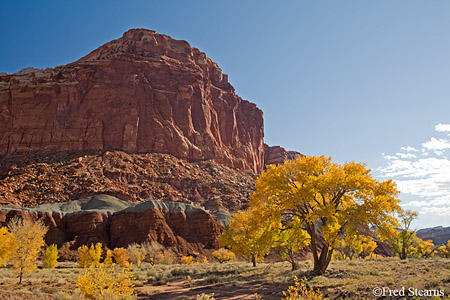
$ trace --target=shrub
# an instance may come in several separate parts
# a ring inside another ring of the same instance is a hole
[[[191,256],[182,256],[181,259],[181,263],[184,264],[193,264],[193,257]]]
[[[201,261],[201,263],[206,264],[210,263],[209,262],[207,257],[205,256],[204,256]]]
[[[142,261],[145,259],[146,253],[146,249],[140,245],[135,243],[128,245],[128,251],[131,262],[137,265],[138,266],[140,266]]]
[[[115,263],[123,267],[128,267],[129,265],[130,255],[127,249],[123,248],[115,248],[113,251],[113,256]]]
[[[163,252],[158,254],[156,259],[158,263],[163,264],[172,264],[174,263],[176,259],[176,255],[175,254],[172,250],[168,249],[165,249]]]
[[[212,255],[221,263],[228,262],[234,259],[235,258],[235,254],[232,252],[224,248],[220,248],[220,249],[213,252]]]
[[[7,228],[5,227],[1,227],[0,230],[0,267],[5,266],[8,260],[9,260],[13,253],[15,242],[13,234],[9,232]]]
[[[84,274],[79,277],[77,281],[77,286],[83,293],[86,298],[93,299],[111,299],[111,295],[132,295],[134,286],[132,283],[134,276],[130,271],[130,267],[126,268],[117,268],[112,265],[100,264],[93,264],[88,268],[86,268]]]
[[[111,265],[113,263],[112,256],[113,256],[112,251],[108,249],[106,252],[106,254],[105,258],[103,262],[105,264]]]
[[[78,253],[78,257],[77,261],[79,266],[82,268],[86,268],[92,265],[92,264],[96,264],[100,263],[101,256],[102,252],[102,244],[100,243],[96,243],[95,246],[92,243],[89,249],[85,244],[81,246],[77,249]]]
[[[288,287],[287,291],[283,291],[283,295],[287,298],[283,298],[282,300],[318,300],[323,298],[322,294],[319,290],[315,291],[307,286],[306,279],[307,278],[303,278],[300,282],[297,278],[298,277],[293,277],[295,282],[293,286]]]
[[[59,258],[57,246],[56,244],[53,244],[46,248],[45,252],[44,250],[43,259],[43,268],[55,268],[57,264],[57,259]]]
[[[215,300],[214,295],[214,293],[210,294],[207,294],[203,293],[201,294],[196,296],[196,300]]]
[[[158,256],[164,248],[162,245],[155,241],[151,241],[150,243],[147,242],[142,244],[142,248],[146,250],[148,257],[148,262],[152,265],[154,265],[157,261]]]

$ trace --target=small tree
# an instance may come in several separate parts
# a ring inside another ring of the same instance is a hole
[[[55,268],[57,264],[57,259],[59,258],[57,246],[56,244],[53,244],[46,248],[45,252],[44,250],[43,261],[43,268]]]
[[[266,222],[267,219],[260,216],[257,211],[248,209],[238,212],[232,216],[232,219],[227,228],[221,236],[221,244],[232,249],[235,252],[242,255],[251,261],[255,268],[258,257],[264,257],[269,251],[274,242],[274,232],[273,228],[269,222]]]
[[[282,228],[278,236],[278,241],[277,241],[282,259],[291,262],[291,270],[297,270],[299,267],[295,258],[295,253],[301,250],[305,247],[310,243],[310,237],[306,231],[297,226],[290,228]]]
[[[5,266],[7,262],[10,258],[15,250],[16,245],[15,244],[14,236],[10,233],[6,227],[1,227],[0,230],[0,267]]]
[[[8,228],[14,237],[14,251],[10,259],[10,263],[12,264],[12,268],[17,271],[19,278],[19,284],[22,284],[23,275],[32,272],[37,267],[36,262],[41,249],[45,244],[44,237],[48,229],[40,219],[33,223],[33,222],[16,217],[13,217],[8,224]]]
[[[156,263],[158,256],[164,248],[165,247],[155,241],[151,241],[150,243],[146,242],[147,243],[142,244],[142,248],[146,250],[148,259],[148,262],[152,265],[154,265]]]
[[[146,249],[140,245],[135,243],[128,245],[128,251],[130,258],[131,262],[138,266],[140,266],[142,262],[145,258],[146,254]]]
[[[415,252],[415,248],[413,244],[414,237],[415,235],[415,231],[410,229],[411,224],[413,220],[417,218],[418,213],[414,211],[404,211],[399,214],[399,217],[402,227],[395,232],[393,232],[389,240],[392,252],[402,260],[406,259],[407,257],[412,256]]]

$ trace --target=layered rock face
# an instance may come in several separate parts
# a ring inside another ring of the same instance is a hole
[[[437,227],[420,229],[416,232],[417,236],[423,240],[432,240],[432,242],[436,245],[447,244],[447,243],[450,239],[450,227],[446,227],[438,226]]]
[[[161,201],[148,201],[132,206],[112,196],[98,195],[92,197],[61,204],[47,204],[28,209],[9,207],[0,209],[0,225],[5,226],[8,221],[16,216],[32,221],[42,219],[49,229],[45,239],[47,244],[58,244],[64,259],[73,259],[76,255],[75,250],[80,246],[100,242],[111,249],[118,247],[126,247],[130,244],[156,241],[182,255],[192,255],[205,254],[219,247],[219,237],[224,228],[214,217],[202,209],[194,206],[180,203]]]
[[[282,163],[287,160],[293,160],[300,156],[304,156],[304,155],[298,152],[294,151],[286,151],[283,147],[277,146],[269,146],[266,144],[264,144],[264,150],[265,148],[264,157],[264,168],[265,168],[269,165],[273,164],[277,165]]]
[[[130,153],[166,153],[191,161],[214,159],[221,164],[258,173],[263,169],[264,157],[262,111],[253,104],[238,97],[219,67],[202,52],[183,41],[173,39],[150,30],[134,29],[127,32],[120,38],[104,45],[76,62],[63,66],[42,70],[29,68],[15,74],[0,75],[0,151],[2,155],[33,150],[57,151],[121,150]]]

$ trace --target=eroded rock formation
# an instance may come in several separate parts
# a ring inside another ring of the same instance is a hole
[[[70,204],[57,204],[43,205],[28,209],[9,207],[0,209],[0,225],[4,226],[11,219],[16,216],[32,221],[42,219],[49,229],[45,239],[47,244],[58,244],[64,259],[73,259],[77,248],[83,244],[88,245],[99,242],[111,249],[118,247],[126,247],[130,244],[156,241],[180,255],[208,253],[219,247],[219,237],[224,228],[211,214],[198,207],[181,203],[162,201],[149,201],[129,206],[115,197],[103,195],[99,195],[88,198],[74,201]],[[121,209],[122,205],[114,205],[120,202],[126,207]]]
[[[241,99],[236,93],[219,67],[201,51],[190,46],[186,41],[176,40],[149,30],[132,28],[120,38],[104,45],[74,63],[44,70],[28,68],[14,74],[0,75],[0,154],[44,150],[52,153],[60,151],[121,150],[131,153],[166,153],[191,161],[214,159],[221,164],[258,173],[262,170],[264,162],[263,131],[262,111],[254,104]]]
[[[300,156],[304,156],[304,155],[298,152],[294,151],[286,151],[283,147],[279,146],[269,146],[266,144],[264,144],[264,167],[268,167],[266,166],[273,164],[278,165],[276,164],[281,164],[286,160],[291,160],[295,159]]]

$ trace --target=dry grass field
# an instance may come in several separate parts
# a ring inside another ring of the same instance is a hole
[[[198,294],[214,294],[215,299],[255,299],[254,293],[258,293],[265,300],[279,299],[283,297],[282,291],[292,284],[294,275],[300,278],[307,276],[312,267],[312,261],[302,261],[299,270],[292,272],[288,263],[260,263],[255,269],[248,263],[237,262],[226,264],[217,263],[186,265],[152,265],[145,263],[139,267],[133,267],[135,290],[137,299],[170,299],[195,299]],[[309,285],[322,291],[325,299],[376,299],[372,289],[385,287],[386,295],[399,291],[404,287],[406,292],[405,297],[392,295],[378,299],[439,299],[435,297],[422,296],[408,297],[408,288],[425,291],[442,290],[445,296],[440,299],[450,299],[450,260],[441,258],[431,259],[411,259],[403,261],[395,259],[377,259],[346,261],[332,261],[328,271],[325,275],[308,279]],[[76,279],[84,272],[74,263],[60,263],[56,269],[38,269],[25,277],[22,285],[18,285],[14,272],[5,268],[0,268],[0,299],[83,299],[80,292],[76,287]]]

